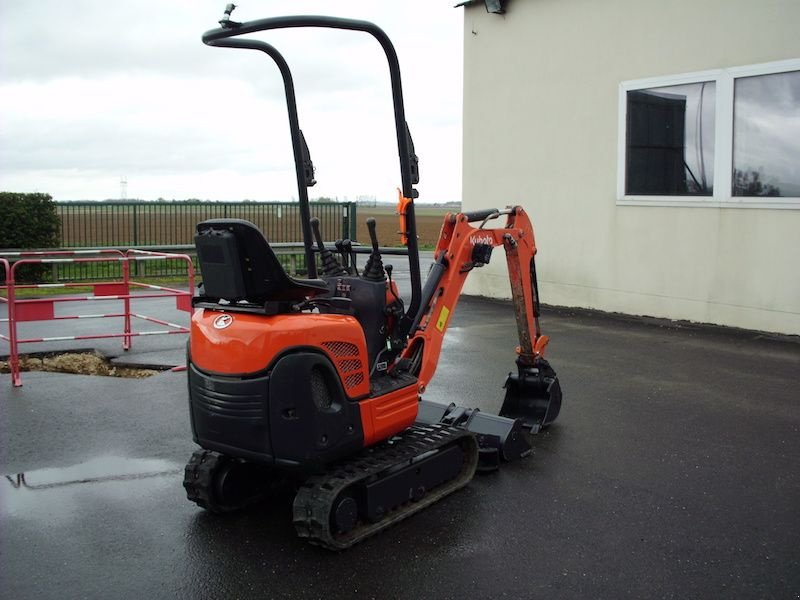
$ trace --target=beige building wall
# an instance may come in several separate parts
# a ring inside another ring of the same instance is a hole
[[[527,208],[536,228],[540,290],[545,303],[703,322],[800,335],[800,209],[766,209],[633,206],[617,205],[618,86],[625,81],[800,58],[800,1],[791,0],[509,0],[506,15],[487,14],[482,2],[464,8],[464,211],[519,203]],[[511,297],[503,260],[496,252],[492,265],[472,273],[465,292],[494,297]]]

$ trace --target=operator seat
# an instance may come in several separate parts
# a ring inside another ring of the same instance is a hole
[[[249,221],[238,219],[211,219],[197,224],[197,233],[194,238],[203,279],[203,295],[205,299],[225,300],[231,303],[244,302],[260,305],[270,302],[299,302],[307,298],[328,292],[328,285],[322,279],[294,279],[287,274],[261,231]]]

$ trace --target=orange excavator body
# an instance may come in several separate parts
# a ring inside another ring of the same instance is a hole
[[[198,224],[195,239],[204,284],[195,296],[188,355],[189,407],[193,438],[200,447],[186,466],[184,484],[189,499],[212,512],[226,512],[246,506],[265,496],[280,479],[289,478],[295,485],[293,520],[299,535],[327,548],[344,549],[466,485],[476,473],[531,454],[527,435],[548,425],[557,417],[562,399],[559,381],[542,354],[548,340],[540,331],[533,226],[522,206],[445,215],[432,266],[423,287],[420,269],[414,202],[419,175],[418,162],[404,112],[398,59],[391,41],[379,27],[364,21],[316,16],[277,17],[241,23],[230,20],[234,5],[228,6],[219,28],[204,33],[206,45],[261,51],[272,59],[283,77],[298,188],[300,223],[308,278],[288,276],[263,233],[249,221],[217,218]],[[299,124],[291,74],[283,56],[269,43],[239,36],[251,33],[297,27],[320,27],[365,32],[380,43],[389,64],[401,176],[398,208],[402,248],[382,251],[407,257],[412,295],[407,304],[400,295],[389,264],[384,267],[374,219],[367,219],[371,248],[359,248],[349,239],[335,241],[338,257],[324,245],[319,220],[311,216],[307,188],[316,184],[314,164]],[[518,331],[517,373],[507,376],[505,400],[498,416],[461,406],[434,404],[421,398],[437,368],[445,336],[469,273],[489,263],[495,247],[505,252]],[[369,255],[360,273],[356,256]],[[500,227],[488,227],[501,216],[506,220]]]

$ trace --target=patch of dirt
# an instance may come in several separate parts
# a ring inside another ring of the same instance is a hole
[[[66,353],[38,356],[20,355],[20,371],[40,371],[129,378],[144,378],[159,374],[159,370],[129,367],[122,367],[114,365],[107,359],[97,354],[88,352],[80,353],[71,352]],[[0,372],[5,373],[11,372],[8,361],[0,361]]]

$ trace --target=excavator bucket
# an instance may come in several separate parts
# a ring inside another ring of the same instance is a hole
[[[561,405],[562,394],[557,375],[547,361],[539,358],[533,366],[525,365],[517,361],[518,374],[510,373],[504,385],[506,393],[499,415],[513,419],[519,419],[525,428],[535,433],[551,424],[559,414]]]

